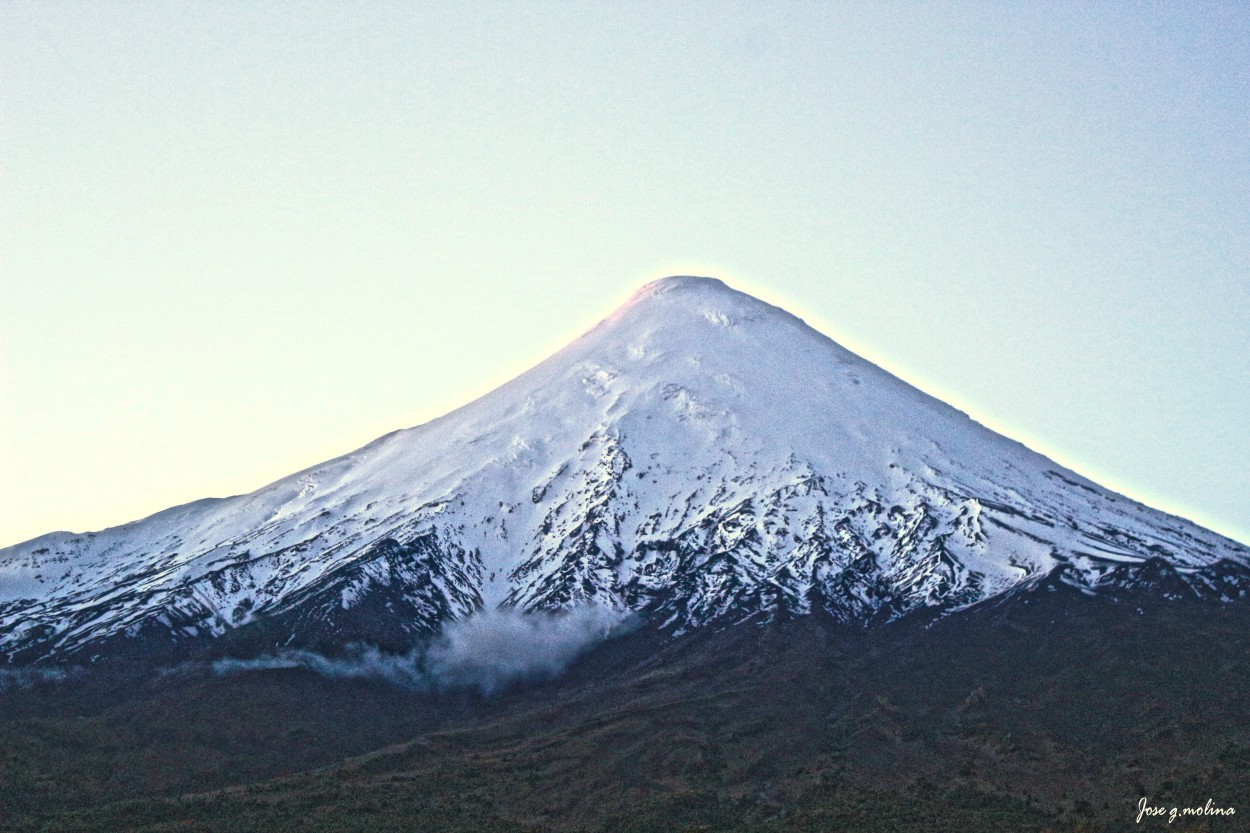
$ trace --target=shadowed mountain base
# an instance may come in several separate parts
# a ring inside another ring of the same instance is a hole
[[[1250,802],[1250,605],[1158,600],[1145,594],[1112,601],[1061,588],[1019,596],[929,624],[915,617],[867,630],[851,629],[817,616],[670,639],[647,628],[606,644],[557,681],[518,687],[486,701],[476,695],[420,695],[376,683],[332,681],[292,669],[218,678],[190,672],[136,685],[99,677],[5,694],[1,812],[14,831],[597,831],[981,831],[1244,830]],[[1134,821],[1143,796],[1154,806],[1235,808],[1238,815]],[[379,750],[321,770],[292,774],[294,768],[324,765],[371,748]]]

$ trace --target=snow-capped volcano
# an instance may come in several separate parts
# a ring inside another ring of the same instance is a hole
[[[435,632],[443,622],[487,605],[549,610],[593,603],[646,613],[675,630],[824,609],[849,622],[964,606],[1052,577],[1093,592],[1148,580],[1163,593],[1196,592],[1219,598],[1244,593],[1250,550],[1216,534],[1116,495],[1006,438],[845,350],[797,318],[710,278],[670,277],[647,285],[605,320],[549,359],[499,389],[435,421],[390,434],[360,449],[242,496],[192,503],[95,534],[55,533],[0,551],[0,655],[21,662],[90,655],[131,645],[178,644],[261,633],[267,645],[322,645],[368,640],[395,647]]]

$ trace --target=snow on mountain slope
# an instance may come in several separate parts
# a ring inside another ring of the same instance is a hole
[[[824,608],[849,622],[902,614],[920,607],[962,607],[1054,574],[1091,592],[1139,579],[1142,566],[1171,575],[1180,591],[1229,596],[1242,593],[1250,550],[1219,535],[1120,497],[997,434],[845,350],[792,315],[708,278],[674,277],[648,284],[608,318],[546,361],[489,394],[435,421],[385,436],[357,451],[285,478],[248,495],[196,502],[94,534],[55,533],[0,551],[0,654],[22,662],[90,653],[141,636],[170,642],[206,640],[262,627],[272,644],[311,645],[360,640],[400,646],[484,605],[551,610],[591,602],[650,613],[676,630]]]

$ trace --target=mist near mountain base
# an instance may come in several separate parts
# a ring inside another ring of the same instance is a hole
[[[72,678],[81,672],[77,669],[49,668],[20,668],[18,669],[0,669],[0,692],[15,689],[26,689],[43,684],[58,684]]]
[[[387,654],[372,646],[351,646],[344,657],[330,657],[308,651],[288,651],[253,659],[222,659],[212,663],[212,672],[223,675],[284,668],[304,668],[326,677],[344,679],[375,679],[410,688],[431,690],[476,689],[487,695],[516,682],[557,678],[576,659],[605,640],[624,634],[636,627],[638,617],[600,605],[587,605],[558,612],[526,612],[511,608],[484,609],[447,624],[441,634],[427,646],[404,655]]]

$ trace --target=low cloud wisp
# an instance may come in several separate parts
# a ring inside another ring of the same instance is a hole
[[[385,654],[372,647],[355,647],[342,659],[304,651],[290,651],[250,660],[224,659],[212,663],[214,673],[227,674],[282,668],[304,668],[330,678],[378,679],[411,688],[437,690],[475,688],[488,695],[514,682],[550,679],[560,675],[575,659],[604,641],[633,629],[634,617],[600,606],[586,606],[556,613],[528,613],[507,607],[481,610],[464,619],[449,622],[441,635],[425,648],[405,655]]]
[[[26,689],[43,684],[58,684],[64,682],[79,673],[79,669],[49,668],[32,668],[30,669],[0,669],[0,691],[16,689]]]

